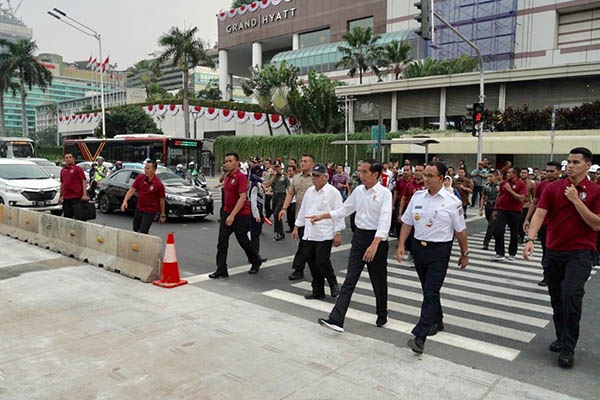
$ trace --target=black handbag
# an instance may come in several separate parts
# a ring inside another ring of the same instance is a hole
[[[73,205],[73,211],[75,220],[85,221],[92,220],[96,218],[96,212],[95,205],[86,201]]]

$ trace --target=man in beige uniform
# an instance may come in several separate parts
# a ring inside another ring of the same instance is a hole
[[[301,173],[297,173],[292,180],[282,209],[277,217],[281,220],[286,216],[287,210],[291,203],[295,195],[296,199],[296,216],[301,207],[303,199],[306,192],[313,184],[311,174],[315,161],[312,155],[306,154],[302,156],[300,165]],[[303,273],[307,260],[305,256],[306,252],[302,251],[305,244],[300,239],[297,251],[295,255],[292,267],[294,271],[289,277],[290,280],[297,280],[303,278]],[[299,238],[304,237],[304,227],[298,229]]]

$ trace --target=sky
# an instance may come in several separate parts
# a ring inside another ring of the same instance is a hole
[[[228,9],[232,0],[49,0],[25,0],[16,15],[28,26],[33,29],[33,37],[39,48],[39,53],[54,53],[62,55],[65,61],[70,62],[88,59],[90,55],[98,57],[98,43],[94,38],[86,36],[52,17],[46,13],[54,7],[61,10],[71,17],[91,27],[102,35],[102,50],[104,59],[109,54],[111,64],[116,62],[118,71],[125,69],[142,59],[147,58],[149,53],[159,50],[157,42],[159,37],[173,26],[182,27],[198,26],[198,37],[210,41],[212,47],[217,39],[217,21],[216,14],[221,8]],[[21,0],[12,0],[15,7]]]

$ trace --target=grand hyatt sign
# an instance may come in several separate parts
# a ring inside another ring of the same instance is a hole
[[[236,32],[257,28],[261,28],[264,26],[272,24],[291,19],[295,17],[297,8],[295,7],[293,8],[285,9],[278,12],[267,14],[257,16],[246,20],[239,23],[230,24],[226,26],[226,32],[230,34]]]

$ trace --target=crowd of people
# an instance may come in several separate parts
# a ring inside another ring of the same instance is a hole
[[[568,368],[574,365],[574,351],[578,336],[585,282],[590,275],[592,266],[598,263],[598,232],[600,228],[600,189],[597,175],[599,167],[592,164],[592,153],[586,148],[574,148],[562,163],[548,161],[545,169],[513,167],[509,161],[497,169],[485,158],[469,171],[462,160],[456,168],[434,157],[430,163],[413,165],[410,161],[382,163],[375,160],[360,161],[354,174],[344,165],[317,163],[312,155],[304,154],[299,162],[290,158],[285,166],[281,158],[242,160],[234,153],[227,154],[220,179],[223,195],[218,243],[217,270],[208,277],[215,279],[228,277],[227,256],[229,237],[233,232],[251,264],[249,273],[256,274],[265,260],[260,254],[260,236],[265,222],[273,227],[273,241],[282,241],[289,232],[293,240],[299,240],[289,280],[304,278],[305,263],[309,266],[312,277],[312,291],[304,296],[309,300],[326,299],[325,281],[336,302],[329,316],[318,320],[319,324],[338,332],[343,332],[344,318],[359,278],[366,264],[376,300],[377,327],[387,324],[387,258],[390,237],[399,237],[395,253],[397,261],[412,264],[421,282],[423,297],[420,318],[407,345],[416,353],[423,353],[426,338],[444,330],[440,293],[449,263],[453,241],[457,239],[461,253],[458,264],[462,270],[467,267],[469,260],[466,220],[468,208],[476,209],[488,222],[483,249],[494,239],[495,261],[511,261],[516,255],[519,243],[523,243],[523,258],[530,259],[535,241],[541,242],[543,278],[538,285],[547,286],[550,294],[557,340],[549,345],[549,351],[559,352],[558,365]],[[330,258],[332,247],[341,245],[346,216],[353,232],[345,280],[340,288]],[[504,238],[507,224],[510,231],[510,242],[506,256]]]

